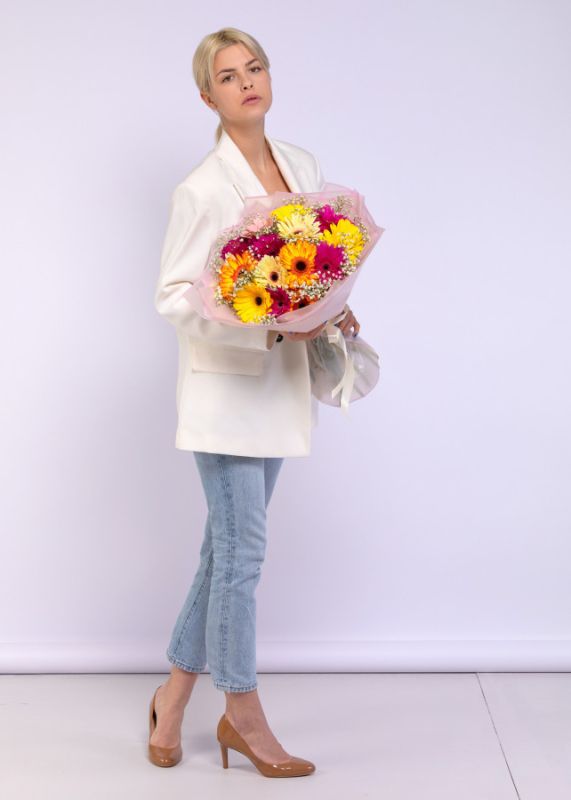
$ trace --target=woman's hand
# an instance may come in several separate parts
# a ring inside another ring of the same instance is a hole
[[[341,330],[344,336],[348,336],[351,329],[353,329],[353,337],[357,336],[360,329],[360,325],[357,320],[350,308],[347,305],[347,312],[344,318],[338,323],[336,323]]]

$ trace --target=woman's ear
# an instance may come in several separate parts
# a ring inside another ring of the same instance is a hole
[[[200,96],[205,103],[208,107],[214,110],[216,110],[216,105],[211,99],[208,94],[204,93],[205,92],[200,92]]]

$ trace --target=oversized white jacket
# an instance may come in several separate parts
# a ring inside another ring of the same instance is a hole
[[[218,143],[175,189],[171,198],[169,219],[161,256],[160,272],[154,299],[156,311],[176,327],[179,355],[176,400],[178,421],[174,446],[179,449],[265,457],[306,456],[310,454],[311,431],[318,421],[318,402],[311,393],[306,340],[275,340],[276,334],[264,328],[239,327],[203,319],[193,310],[183,295],[204,270],[212,243],[221,230],[237,223],[243,208],[243,197],[268,194],[232,138],[224,130]],[[271,138],[265,134],[274,158],[291,192],[319,191],[324,183],[319,163],[310,152],[298,146]]]

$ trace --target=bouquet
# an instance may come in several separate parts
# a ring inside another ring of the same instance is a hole
[[[365,206],[363,196],[353,189],[327,182],[321,191],[312,193],[275,192],[268,195],[247,198],[238,224],[223,230],[213,243],[203,272],[184,295],[193,308],[204,318],[235,325],[262,325],[274,330],[285,329],[289,332],[308,332],[343,311],[361,266],[385,229],[376,225]]]

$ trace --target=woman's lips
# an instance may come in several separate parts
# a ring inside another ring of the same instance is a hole
[[[243,102],[243,104],[252,104],[257,102],[262,98],[258,97],[257,97],[250,99]]]

